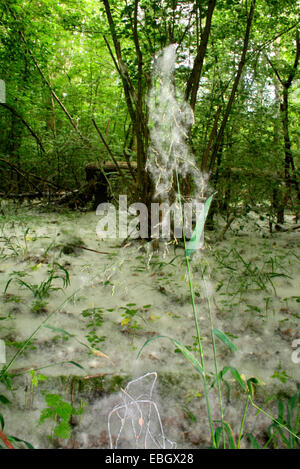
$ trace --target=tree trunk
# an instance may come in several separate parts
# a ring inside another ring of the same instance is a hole
[[[282,88],[282,94],[280,106],[280,112],[282,124],[284,147],[284,170],[285,188],[280,204],[277,200],[278,194],[274,195],[273,199],[278,211],[277,222],[283,225],[284,221],[284,210],[288,201],[291,196],[291,187],[293,183],[296,190],[298,202],[300,205],[300,187],[291,148],[291,142],[289,130],[289,107],[288,103],[289,95],[289,90],[295,77],[300,57],[300,51],[299,30],[296,33],[296,50],[295,59],[287,80],[284,80],[278,70],[267,55],[267,59],[273,70],[276,76],[276,77]]]

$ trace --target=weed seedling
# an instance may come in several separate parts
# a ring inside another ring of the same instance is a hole
[[[86,337],[91,346],[94,347],[101,342],[105,341],[106,336],[99,337],[97,334],[97,328],[102,326],[104,321],[103,317],[104,311],[100,308],[89,308],[82,311],[81,315],[89,320],[87,327],[89,331]]]
[[[68,271],[64,267],[59,264],[55,263],[51,269],[48,269],[48,278],[40,283],[39,285],[34,284],[21,280],[28,274],[25,272],[13,272],[10,274],[10,278],[6,284],[4,291],[5,295],[11,282],[15,281],[19,285],[24,287],[30,290],[35,298],[41,301],[44,299],[49,297],[51,291],[61,290],[69,285],[70,285],[70,281]],[[53,286],[53,280],[60,280],[62,283],[62,287],[58,288]]]
[[[286,449],[296,449],[300,447],[300,440],[294,436],[296,435],[300,436],[300,385],[298,385],[297,393],[288,400],[284,402],[276,396],[276,398],[278,409],[277,421],[272,423],[267,429],[267,433],[269,437],[269,443],[272,443],[273,447],[277,448],[280,441]],[[286,433],[285,429],[290,430]]]
[[[63,401],[61,396],[57,394],[46,394],[45,399],[47,404],[46,408],[42,410],[40,418],[38,423],[42,423],[48,419],[54,420],[54,427],[50,436],[48,437],[52,440],[55,435],[58,438],[69,439],[71,434],[71,420],[72,416],[79,415],[83,413],[84,409],[82,403],[80,409],[75,409],[72,405],[67,402]]]

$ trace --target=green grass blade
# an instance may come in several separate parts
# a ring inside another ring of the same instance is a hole
[[[247,391],[246,386],[244,381],[241,377],[240,374],[236,368],[230,367],[230,370],[233,377],[240,385],[244,391]]]
[[[237,348],[231,341],[225,333],[224,333],[220,330],[216,328],[214,328],[213,331],[214,335],[216,336],[226,345],[233,351],[237,351],[238,350]]]
[[[66,335],[70,337],[74,337],[74,334],[72,334],[65,330],[61,328],[59,328],[46,324],[44,324],[43,327],[46,328],[47,328],[56,332],[59,332]]]
[[[3,404],[8,404],[12,403],[3,395],[0,395],[0,402]]]
[[[4,290],[4,294],[6,294],[8,287],[12,281],[13,279],[14,278],[10,278],[7,283]]]
[[[252,399],[254,396],[254,385],[259,383],[258,379],[253,377],[247,380],[247,385],[249,393]]]
[[[219,448],[220,443],[221,439],[221,435],[223,430],[222,427],[218,427],[215,431],[215,439],[216,447]]]
[[[191,352],[182,344],[178,340],[171,338],[167,336],[154,336],[156,337],[152,337],[146,341],[138,353],[137,358],[139,358],[143,349],[152,341],[161,338],[165,338],[171,341],[182,353],[190,362],[203,377],[204,375],[203,369],[199,362]]]
[[[68,363],[72,364],[77,367],[85,371],[86,371],[81,365],[76,362],[72,360],[65,362]]]
[[[202,213],[197,221],[196,226],[193,232],[189,242],[187,243],[186,250],[186,256],[191,256],[193,252],[197,249],[198,249],[200,240],[203,233],[205,223],[210,206],[213,198],[216,193],[215,191],[208,199],[207,199],[204,205],[204,209]]]
[[[222,423],[223,426],[228,436],[230,447],[232,449],[237,449],[237,446],[234,438],[234,434],[232,429],[228,422],[217,420],[215,421],[218,422]]]
[[[16,443],[21,442],[19,443],[24,443],[27,448],[30,449],[34,449],[34,447],[28,442],[22,439],[20,439],[14,436],[10,436],[9,435],[8,440],[13,443],[15,442]]]
[[[247,389],[245,383],[241,377],[237,369],[229,366],[225,366],[218,374],[218,375],[213,382],[211,386],[211,388],[213,387],[218,380],[219,379],[223,379],[223,376],[229,371],[230,371],[234,379],[239,383],[243,390],[247,392]]]
[[[252,445],[252,448],[255,449],[262,449],[259,445],[258,441],[257,440],[253,435],[249,434],[247,434],[248,437]]]

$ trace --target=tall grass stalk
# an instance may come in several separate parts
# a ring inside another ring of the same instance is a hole
[[[241,424],[238,440],[237,445],[237,449],[240,449],[240,444],[243,434],[244,426],[247,412],[250,401],[250,397],[248,394],[246,403],[245,405],[243,414]]]
[[[269,413],[265,411],[255,403],[251,397],[250,395],[249,398],[252,406],[269,418],[283,429],[285,430],[294,438],[300,441],[300,437],[295,433],[292,431],[285,425],[280,422],[270,414]],[[297,431],[297,429],[294,430]]]
[[[213,447],[216,447],[215,435],[209,400],[208,391],[208,386],[207,382],[205,369],[204,356],[200,331],[196,308],[195,301],[195,297],[189,258],[187,254],[187,249],[185,233],[184,229],[183,212],[182,207],[181,194],[179,180],[177,168],[175,169],[178,194],[178,198],[180,210],[182,223],[182,229],[184,245],[186,266],[187,270],[189,287],[191,298],[195,327],[196,329],[197,339],[200,355],[200,361],[203,371],[203,380],[204,390],[207,408],[210,428],[211,432],[212,440]],[[223,423],[223,413],[221,410],[221,417]],[[214,351],[215,353],[215,345],[213,341]],[[222,431],[224,432],[224,426]],[[225,437],[224,440],[225,443]]]
[[[221,388],[221,384],[219,376],[217,356],[214,330],[213,321],[212,309],[206,281],[202,266],[201,267],[201,271],[204,287],[205,292],[205,296],[207,300],[210,325],[213,352],[215,369],[217,380],[217,385],[219,400],[221,420],[222,424],[223,442],[224,450],[225,448],[225,436],[224,417],[222,397]]]

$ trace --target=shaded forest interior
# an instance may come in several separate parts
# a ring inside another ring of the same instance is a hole
[[[149,131],[148,95],[151,88],[152,66],[154,55],[170,44],[176,44],[177,61],[175,81],[194,113],[194,122],[187,137],[188,143],[198,166],[217,192],[210,216],[211,222],[215,212],[224,215],[228,224],[239,215],[255,210],[278,226],[283,224],[285,210],[293,211],[297,223],[300,203],[299,158],[299,75],[298,68],[300,52],[297,2],[285,0],[240,2],[207,0],[203,2],[146,0],[123,2],[114,1],[38,2],[4,0],[0,7],[0,78],[5,82],[6,92],[0,103],[0,196],[18,200],[37,196],[68,203],[72,208],[81,207],[93,199],[93,207],[105,200],[117,201],[118,194],[127,193],[136,201],[148,203],[152,195],[150,178],[145,168],[150,146]],[[96,172],[90,176],[93,164]]]

